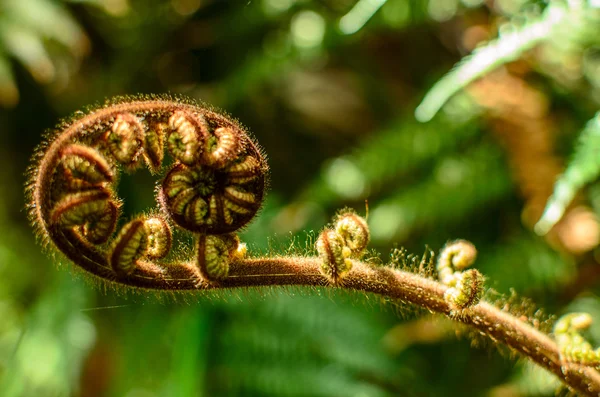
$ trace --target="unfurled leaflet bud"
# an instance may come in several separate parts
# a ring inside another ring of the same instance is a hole
[[[365,219],[352,212],[347,211],[338,215],[335,224],[335,231],[343,239],[344,243],[350,250],[354,258],[360,258],[364,252],[369,242],[370,234],[368,226]]]
[[[203,116],[181,111],[175,111],[169,120],[169,127],[171,131],[167,139],[167,146],[171,154],[182,163],[190,166],[195,164],[201,156],[203,148],[203,143],[206,139],[208,135],[208,126]]]
[[[579,332],[589,328],[592,322],[592,317],[587,313],[571,313],[561,317],[556,323],[554,327],[554,332],[555,338],[560,350],[562,360],[566,362],[574,362],[588,366],[600,367],[600,349],[594,350],[589,342]]]
[[[445,284],[449,283],[455,271],[464,269],[470,266],[475,262],[477,255],[477,251],[475,247],[471,242],[464,240],[457,240],[452,242],[447,243],[441,252],[437,264],[437,268],[440,281]]]
[[[107,190],[98,188],[93,190],[77,193],[72,193],[65,196],[53,207],[50,217],[51,223],[62,227],[69,228],[79,226],[82,233],[89,241],[95,244],[106,242],[114,230],[118,216],[118,206],[111,197],[111,193]]]
[[[107,134],[105,138],[110,152],[116,160],[130,169],[136,168],[139,164],[139,159],[142,151],[144,140],[144,129],[138,118],[132,114],[128,113],[120,114],[116,117],[111,130]]]
[[[197,245],[197,264],[201,275],[206,279],[212,281],[217,281],[226,278],[229,272],[229,265],[233,259],[238,259],[241,255],[245,255],[245,248],[239,249],[240,244],[239,239],[236,234],[226,234],[222,235],[199,235]]]
[[[349,248],[345,246],[343,238],[333,230],[326,228],[319,236],[316,242],[316,247],[321,263],[321,271],[333,284],[337,284],[341,282],[343,276],[352,269],[352,261],[348,258],[352,255]]]
[[[218,168],[222,168],[236,159],[241,149],[241,141],[233,129],[226,127],[221,127],[216,129],[211,137],[206,140],[202,158],[205,164]]]
[[[447,290],[444,296],[445,300],[452,306],[454,310],[462,310],[475,305],[481,300],[483,294],[484,278],[482,274],[477,269],[471,269],[463,272],[455,273],[455,285]]]
[[[120,275],[127,275],[132,273],[135,269],[137,265],[137,261],[141,259],[158,259],[166,256],[170,249],[171,243],[171,232],[167,223],[162,219],[158,217],[147,218],[141,217],[130,222],[123,227],[112,245],[112,249],[110,257],[110,262],[111,266],[116,273]]]
[[[114,181],[114,174],[109,164],[102,154],[98,150],[79,144],[71,144],[62,150],[61,163],[64,168],[64,176],[70,189],[77,190],[88,189],[92,187],[96,187],[102,183],[108,183]]]
[[[144,148],[144,158],[151,172],[156,174],[160,169],[164,156],[164,142],[168,127],[165,123],[158,122],[151,125],[145,133]]]

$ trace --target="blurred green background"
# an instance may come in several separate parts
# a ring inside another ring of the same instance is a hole
[[[587,335],[596,345],[600,342],[599,183],[593,182],[579,192],[559,223],[543,238],[532,231],[575,147],[580,132],[600,107],[600,4],[593,0],[163,0],[0,0],[0,324],[0,396],[495,396],[553,396],[558,387],[556,379],[484,341],[472,339],[451,322],[378,297],[327,290],[292,288],[213,294],[167,296],[102,289],[58,257],[44,255],[27,222],[23,192],[26,168],[43,132],[76,111],[115,95],[143,93],[178,93],[206,101],[232,114],[253,132],[269,156],[272,184],[262,213],[242,235],[252,253],[281,253],[290,248],[307,252],[316,234],[341,207],[349,206],[364,214],[367,199],[373,247],[384,263],[397,246],[421,255],[427,245],[437,251],[450,239],[467,238],[480,249],[477,265],[497,293],[530,298],[537,303],[519,310],[533,317],[538,307],[555,314],[583,309],[598,320]],[[450,74],[441,87],[451,99],[429,123],[416,122],[414,110],[430,88],[461,59],[486,42],[544,22],[551,10],[565,17],[555,30],[541,31],[539,41],[507,56],[491,51],[499,59],[468,87],[464,76]],[[128,215],[154,207],[154,178],[146,170],[123,178],[118,189]],[[519,298],[505,303],[520,308]]]

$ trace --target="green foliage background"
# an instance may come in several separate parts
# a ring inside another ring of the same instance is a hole
[[[60,258],[47,257],[37,244],[26,218],[23,190],[29,160],[44,131],[77,110],[115,95],[172,92],[200,99],[226,110],[251,129],[268,154],[272,186],[262,213],[242,235],[253,253],[310,252],[315,233],[344,205],[364,213],[367,199],[373,247],[384,263],[393,248],[403,246],[420,255],[427,245],[437,251],[448,239],[465,238],[473,241],[481,252],[477,264],[496,295],[528,297],[537,303],[520,309],[529,317],[539,307],[556,314],[583,309],[597,320],[587,336],[600,343],[600,282],[596,213],[600,206],[593,130],[577,137],[600,106],[600,19],[597,1],[527,0],[239,0],[0,0],[0,187],[0,395],[5,396],[524,396],[555,395],[557,380],[450,322],[381,298],[337,291],[293,288],[212,294],[167,296],[100,288]],[[447,92],[457,93],[428,124],[417,122],[413,112],[428,90],[483,39],[505,38],[540,21],[551,6],[564,13],[566,22],[537,41],[462,80],[451,74],[443,81]],[[575,147],[580,149],[572,176],[585,169],[585,180],[574,181],[576,191],[589,181],[574,203],[587,214],[547,238],[536,235],[526,209],[533,198],[545,202]],[[154,206],[154,179],[146,171],[123,177],[118,188],[128,215]],[[494,90],[462,90],[467,82],[494,72],[502,71]],[[528,125],[536,132],[539,126],[552,126],[540,139],[528,139]],[[530,119],[501,105],[514,100],[516,110],[535,113]],[[520,306],[521,298],[505,298],[508,305]],[[535,96],[512,90],[523,85]]]

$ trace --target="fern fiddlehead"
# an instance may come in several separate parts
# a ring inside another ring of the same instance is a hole
[[[268,167],[259,147],[238,123],[214,111],[188,101],[157,97],[144,100],[118,99],[64,126],[39,152],[39,158],[32,170],[29,191],[31,199],[30,217],[45,239],[50,241],[71,260],[86,270],[104,279],[139,287],[164,289],[187,288],[226,276],[229,258],[219,259],[221,251],[236,250],[240,240],[233,233],[250,221],[259,210],[264,194]],[[140,215],[116,231],[121,204],[116,192],[119,171],[123,169],[131,172],[145,165],[155,174],[162,168],[165,151],[174,159],[159,187],[157,197],[161,211],[152,216]],[[199,252],[197,257],[179,265],[159,260],[168,256],[171,246],[172,224],[194,235]]]
[[[446,247],[438,264],[440,281],[389,266],[378,266],[361,260],[369,241],[370,234],[366,220],[350,211],[343,211],[336,217],[333,227],[322,232],[315,245],[320,257],[283,256],[260,258],[245,258],[246,249],[235,233],[257,214],[264,196],[268,167],[259,147],[238,123],[210,109],[186,100],[152,96],[146,99],[119,98],[68,123],[63,123],[35,155],[27,189],[31,222],[46,244],[51,244],[76,265],[105,281],[133,287],[163,290],[206,290],[222,288],[297,285],[335,287],[372,293],[415,304],[467,324],[490,337],[495,342],[504,344],[557,375],[571,388],[586,395],[598,395],[600,391],[600,373],[583,361],[567,360],[556,342],[533,326],[481,299],[484,278],[477,270],[462,270],[471,264],[476,252],[470,243],[459,241]],[[166,167],[166,174],[157,188],[158,210],[136,217],[119,227],[122,204],[115,191],[121,169],[132,172],[145,164],[153,174]],[[169,259],[174,226],[193,236],[195,248],[188,258]],[[166,152],[174,161],[163,166]]]

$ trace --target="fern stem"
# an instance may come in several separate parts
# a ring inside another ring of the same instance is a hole
[[[386,267],[378,267],[359,261],[353,261],[353,267],[336,288],[367,292],[417,305],[430,311],[442,314],[476,329],[486,335],[496,343],[501,343],[531,360],[554,374],[571,388],[582,395],[595,396],[600,395],[600,373],[593,368],[562,361],[557,344],[548,336],[525,322],[485,301],[467,309],[456,311],[444,300],[444,295],[448,287],[439,282],[411,273]],[[307,257],[281,257],[277,258],[257,258],[241,260],[231,263],[228,277],[218,282],[198,283],[197,279],[169,273],[168,267],[162,278],[149,277],[144,284],[144,288],[178,290],[213,290],[217,289],[296,285],[304,286],[333,287],[320,271],[321,262],[319,258]],[[121,283],[139,287],[142,275],[138,273],[134,280],[129,283],[121,278]]]
[[[119,278],[117,283],[139,288],[176,291],[208,290],[292,285],[341,288],[378,294],[382,296],[416,305],[433,312],[440,313],[474,328],[486,335],[496,343],[502,343],[558,376],[564,383],[582,395],[600,396],[600,372],[590,367],[562,361],[559,348],[551,338],[523,321],[485,301],[463,310],[455,310],[444,298],[448,286],[417,274],[385,267],[376,267],[364,262],[353,260],[351,269],[335,287],[321,272],[322,259],[313,257],[283,257],[243,259],[232,262],[229,266],[228,276],[218,281],[208,281],[199,276],[196,266],[192,263],[163,264],[160,269],[140,263],[133,273]],[[105,258],[84,245],[72,246],[73,239],[63,234],[71,232],[50,227],[49,232],[58,249],[85,270],[107,281],[114,280],[114,275]]]
[[[341,288],[374,293],[387,297],[408,302],[449,317],[472,327],[487,335],[495,342],[503,343],[556,375],[572,388],[583,395],[600,395],[600,373],[593,368],[562,362],[558,346],[551,338],[528,324],[486,302],[481,302],[469,309],[457,312],[443,299],[447,287],[438,282],[415,274],[386,267],[375,267],[362,262],[355,261],[351,271],[344,278]],[[250,287],[268,285],[303,285],[322,286],[327,285],[319,271],[320,262],[319,258],[290,257],[268,258],[250,259],[232,264],[229,277],[217,287]],[[202,288],[209,289],[216,286],[206,286]]]

